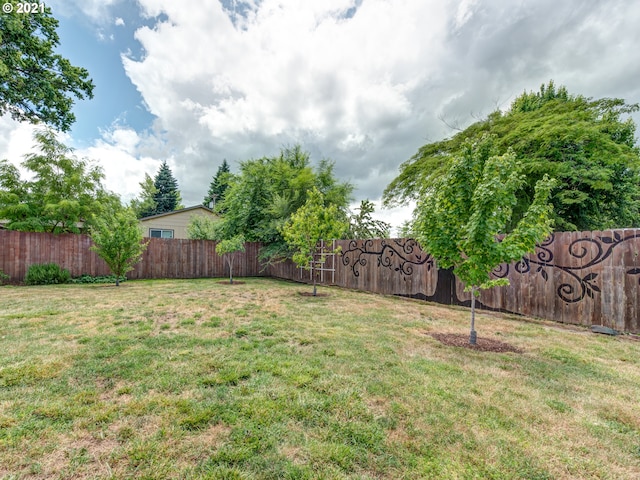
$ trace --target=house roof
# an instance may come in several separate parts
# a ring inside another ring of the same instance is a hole
[[[202,209],[212,214],[215,214],[212,209],[209,208],[202,205],[198,205],[194,206],[188,207],[181,209],[172,211],[149,216],[140,218],[140,221],[143,221],[156,218],[173,215],[175,214],[193,210]]]

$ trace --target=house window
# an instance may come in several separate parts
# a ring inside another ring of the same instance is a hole
[[[174,238],[174,230],[164,229],[150,229],[150,237],[153,238]]]

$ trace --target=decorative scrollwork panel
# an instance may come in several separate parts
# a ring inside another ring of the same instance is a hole
[[[367,240],[351,240],[342,250],[342,264],[346,269],[347,285],[362,289],[361,285],[376,284],[375,290],[384,293],[396,293],[407,290],[417,290],[422,291],[435,289],[437,278],[434,259],[431,255],[423,251],[414,239],[371,239]]]
[[[627,322],[638,322],[640,307],[638,300],[638,290],[631,285],[636,283],[633,277],[640,274],[639,252],[640,248],[640,230],[617,230],[604,232],[565,232],[552,235],[536,248],[534,253],[511,265],[501,265],[491,273],[495,278],[509,278],[511,285],[500,289],[509,300],[502,300],[503,308],[505,303],[520,304],[513,311],[554,319],[569,323],[613,322],[618,326]],[[496,295],[486,292],[480,298],[489,306],[497,306]]]

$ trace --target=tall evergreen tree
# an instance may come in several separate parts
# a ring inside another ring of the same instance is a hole
[[[204,198],[203,205],[208,206],[211,201],[213,201],[214,205],[221,203],[224,199],[225,193],[229,185],[230,177],[230,169],[226,159],[224,159],[222,164],[218,168],[216,173],[213,178],[206,196]]]
[[[154,180],[155,191],[154,198],[156,202],[156,208],[153,214],[157,214],[169,212],[176,210],[178,208],[180,201],[180,194],[178,188],[178,184],[169,167],[164,160]]]

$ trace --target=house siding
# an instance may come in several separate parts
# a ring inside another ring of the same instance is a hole
[[[196,215],[209,217],[218,220],[217,216],[204,209],[193,209],[185,211],[178,211],[174,213],[140,220],[140,222],[144,230],[143,233],[145,237],[150,237],[150,229],[174,230],[174,238],[181,239],[188,239],[187,227],[192,216]]]

